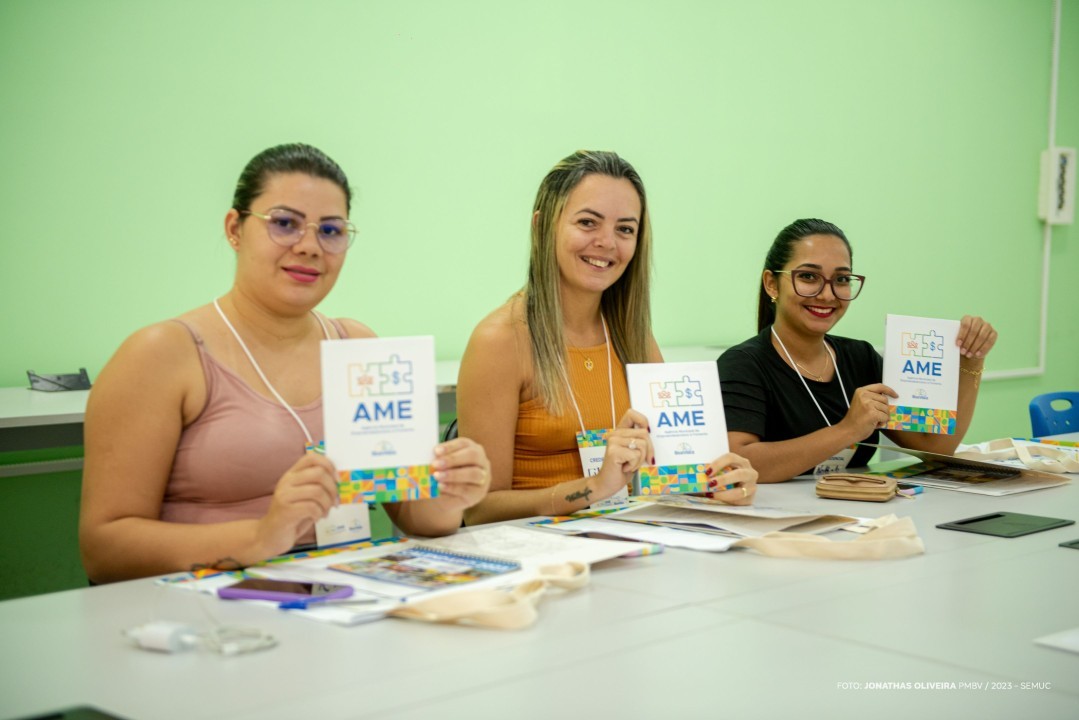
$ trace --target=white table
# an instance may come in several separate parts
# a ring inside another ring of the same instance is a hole
[[[83,423],[89,390],[52,392],[34,391],[27,388],[0,388],[0,452],[83,445]],[[0,477],[41,472],[52,472],[82,468],[81,458],[0,466]]]
[[[595,568],[589,589],[544,599],[538,625],[521,632],[499,632],[389,620],[350,628],[323,625],[272,609],[228,603],[139,581],[0,603],[0,718],[16,717],[89,703],[130,718],[410,718],[695,717],[774,718],[1079,718],[1079,656],[1033,644],[1033,638],[1079,626],[1079,552],[1057,546],[1079,536],[1079,524],[1011,540],[935,529],[939,523],[1001,509],[1079,519],[1079,485],[1071,485],[1001,499],[930,489],[913,501],[897,499],[885,505],[818,500],[809,481],[761,487],[758,503],[875,516],[892,512],[913,517],[928,549],[925,555],[900,561],[858,562],[769,559],[744,550],[715,555],[674,550],[652,557],[611,561]],[[279,637],[278,648],[232,659],[201,652],[161,655],[128,647],[120,632],[156,618],[206,625],[206,611],[224,623],[256,625]],[[1010,683],[1013,689],[959,689],[958,683]],[[910,689],[864,689],[868,683],[911,683]],[[1023,689],[1022,683],[1048,683],[1051,689]]]

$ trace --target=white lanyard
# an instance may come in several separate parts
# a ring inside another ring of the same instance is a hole
[[[827,425],[831,428],[831,425],[805,379],[802,375],[795,367],[795,362],[783,343],[781,339],[772,325],[771,333],[776,339],[790,363],[792,368],[801,381],[807,392],[810,396]],[[837,365],[835,355],[826,342],[824,344],[826,351],[830,358],[842,391],[842,395],[848,409],[850,408],[849,400],[846,395],[844,385]]]
[[[612,421],[610,427],[613,429],[616,425],[615,407],[613,393],[613,376],[609,336],[607,325],[601,313],[601,322],[603,327],[607,357],[608,371],[609,391],[611,406],[611,413]],[[568,391],[575,410],[578,417],[582,435],[587,432],[580,409],[574,395],[567,371],[564,364],[560,368]]]
[[[213,303],[218,313],[237,341],[261,380],[279,402],[293,418],[301,429],[309,446],[315,444],[313,439],[306,425],[294,410],[282,397],[266,377],[257,362],[236,330],[222,310],[216,298]],[[318,321],[326,339],[330,339],[329,331],[324,321],[317,314],[312,311],[312,313]]]

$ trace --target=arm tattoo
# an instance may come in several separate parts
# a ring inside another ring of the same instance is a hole
[[[583,489],[565,496],[564,499],[569,503],[581,498],[588,500],[593,491],[587,486]]]

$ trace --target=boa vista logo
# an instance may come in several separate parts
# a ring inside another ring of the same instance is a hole
[[[686,442],[680,442],[676,447],[674,451],[674,455],[689,455],[693,454],[694,450],[692,446]]]
[[[385,441],[381,441],[375,445],[372,451],[372,456],[390,456],[397,455],[397,452],[392,443]]]

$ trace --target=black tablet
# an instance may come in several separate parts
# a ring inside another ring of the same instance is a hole
[[[998,512],[936,525],[937,528],[955,530],[1011,538],[1074,524],[1074,520],[1045,517],[1008,512]]]

